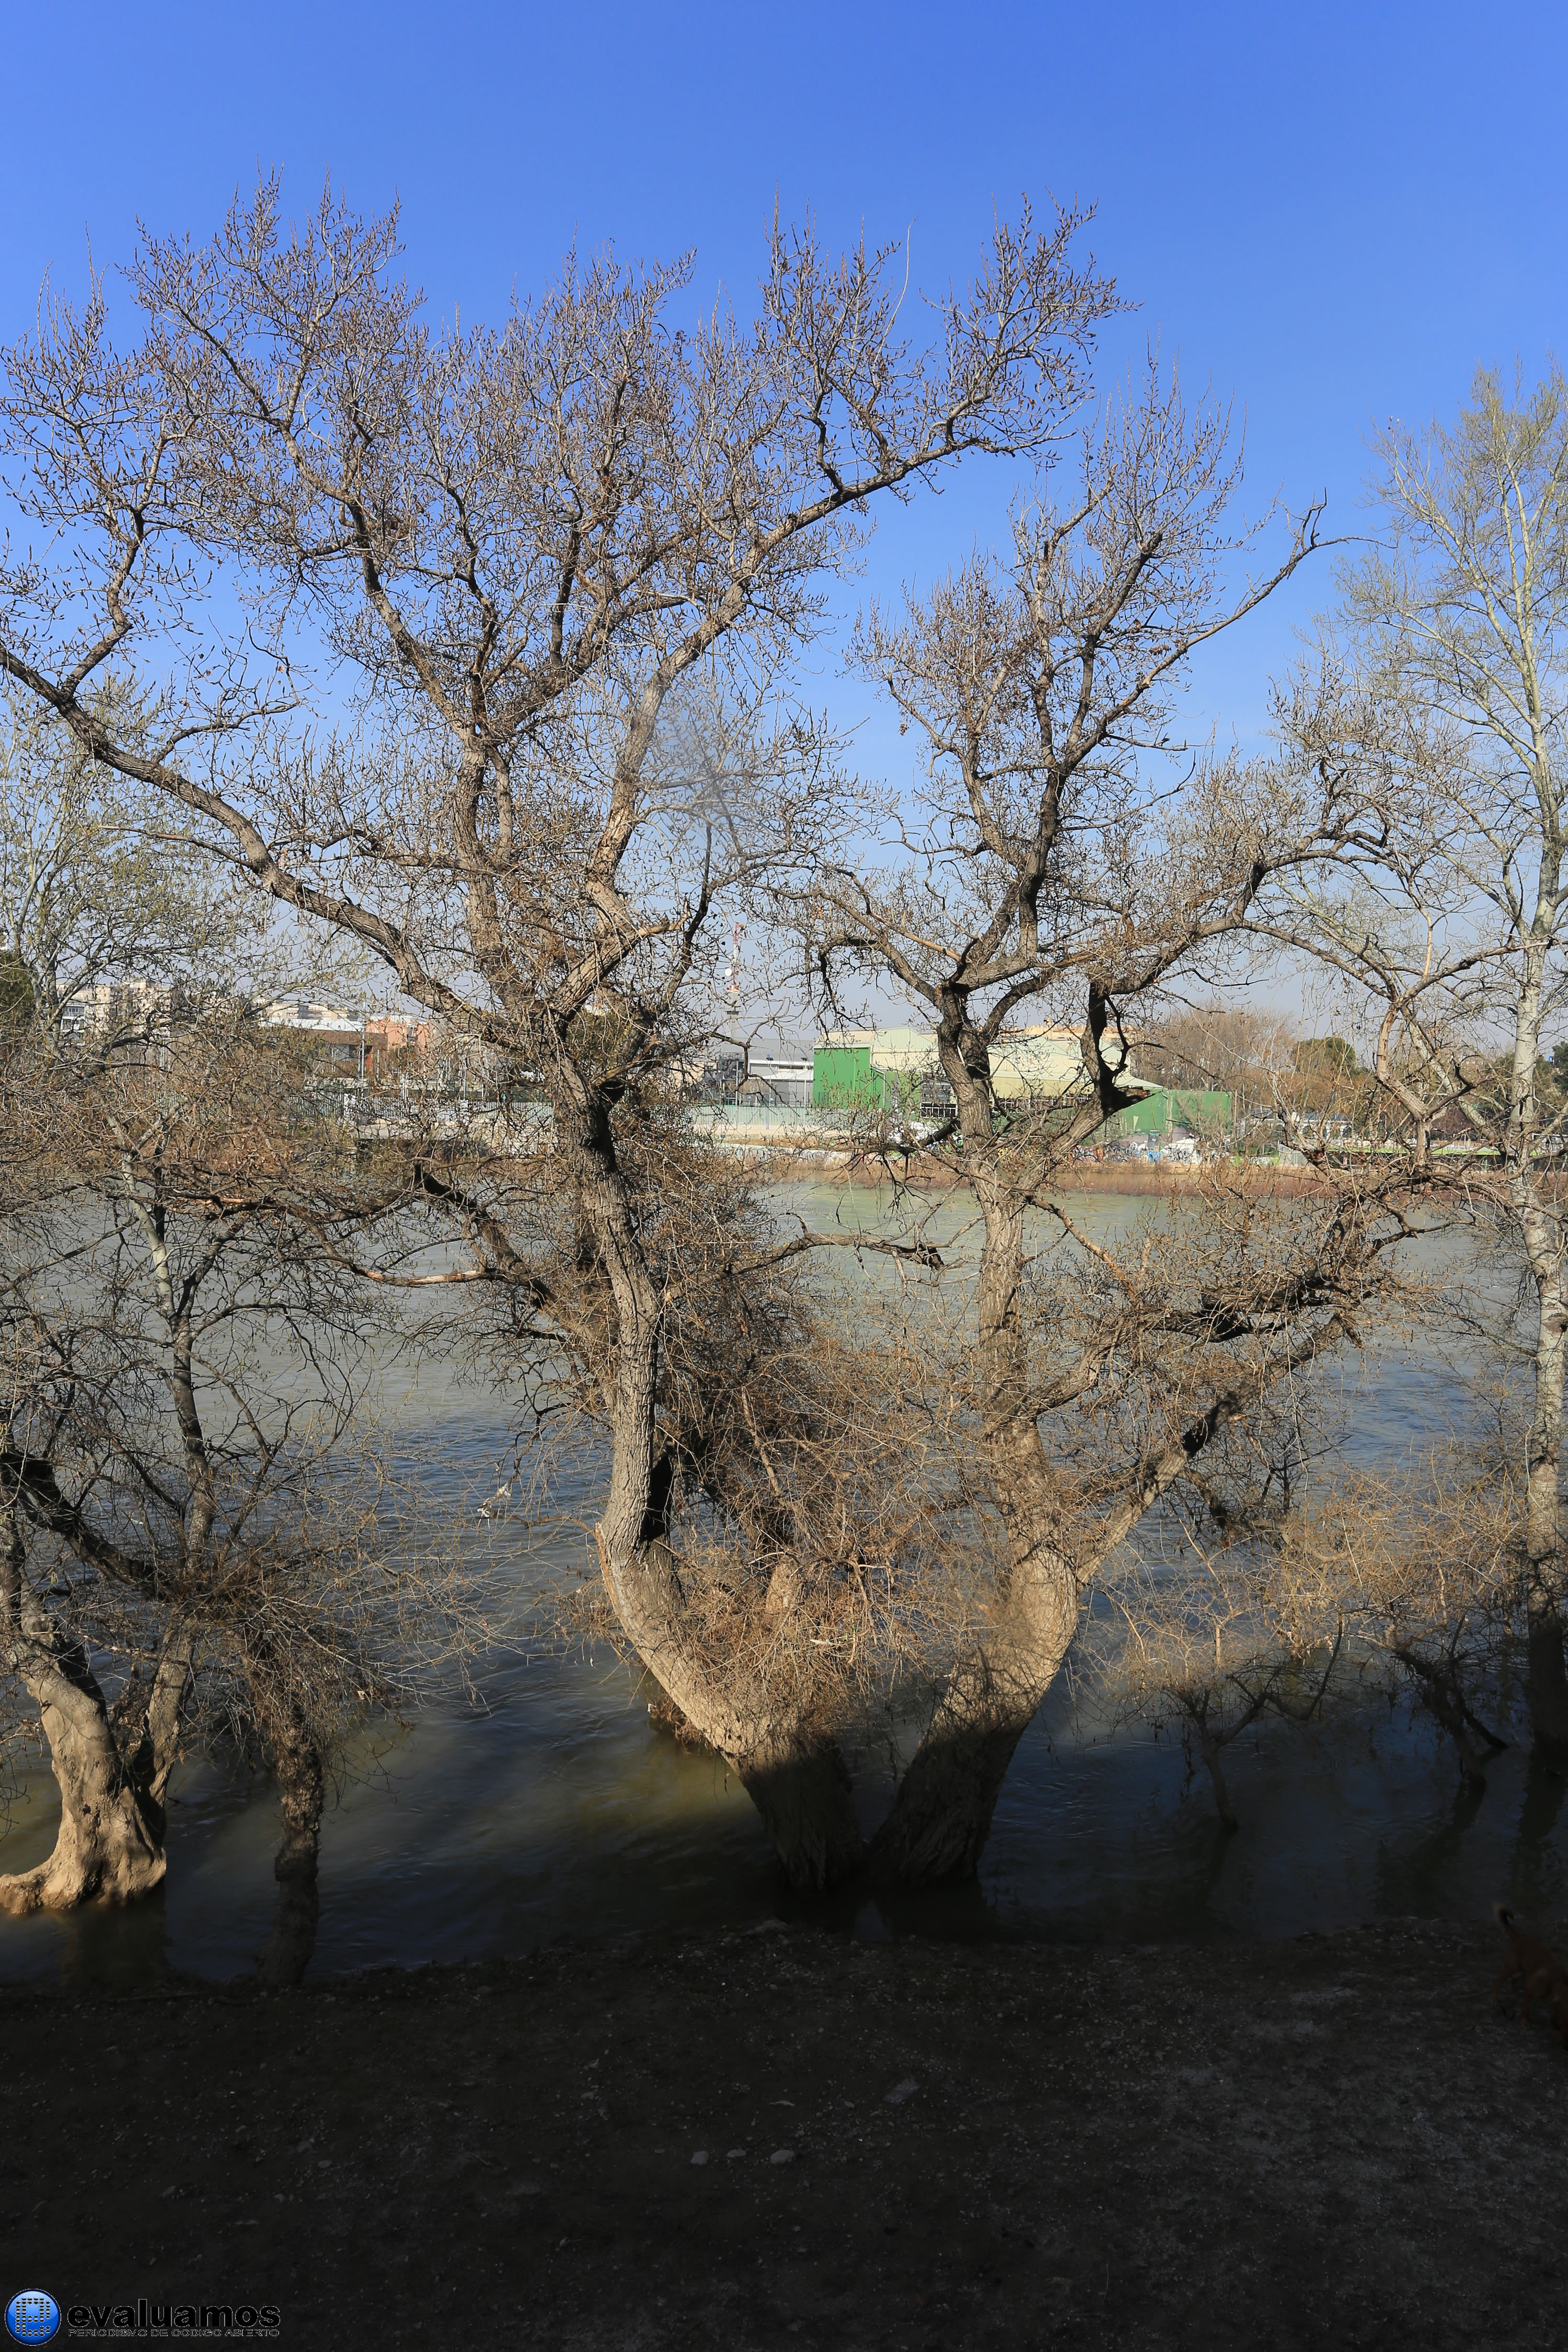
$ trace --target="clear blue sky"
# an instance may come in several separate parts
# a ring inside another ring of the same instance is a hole
[[[1092,5],[718,7],[338,5],[226,7],[9,0],[0,328],[7,339],[29,327],[42,270],[79,285],[87,231],[102,264],[125,257],[139,212],[154,227],[205,235],[258,163],[284,168],[286,197],[308,203],[329,165],[353,202],[368,211],[401,194],[410,268],[440,310],[495,315],[512,287],[537,287],[573,239],[651,257],[695,246],[699,295],[726,284],[749,305],[775,193],[787,215],[811,206],[835,240],[912,231],[916,278],[931,287],[972,265],[994,202],[1012,211],[1022,190],[1095,202],[1094,250],[1141,310],[1110,338],[1121,364],[1155,331],[1192,383],[1208,379],[1246,405],[1252,494],[1330,495],[1332,526],[1365,527],[1355,502],[1372,421],[1451,412],[1479,360],[1534,368],[1563,334],[1568,193],[1563,166],[1568,9],[1541,5]],[[1256,727],[1268,668],[1289,656],[1290,625],[1330,594],[1328,567],[1206,666],[1199,696],[1223,732]],[[940,567],[1001,513],[1007,485],[997,479],[886,526],[870,572],[878,583]],[[823,658],[818,692],[847,714],[865,704]],[[898,738],[873,722],[861,740],[871,761],[897,757]]]
[[[308,201],[327,166],[364,209],[402,195],[411,268],[440,309],[496,313],[511,286],[536,287],[573,238],[651,257],[695,246],[699,291],[723,282],[748,302],[775,192],[787,214],[813,206],[832,236],[913,232],[916,274],[933,286],[971,264],[994,202],[1012,210],[1022,189],[1096,203],[1095,250],[1142,310],[1114,336],[1124,357],[1147,330],[1247,409],[1251,487],[1300,499],[1326,487],[1337,525],[1352,529],[1370,420],[1451,410],[1479,359],[1534,365],[1561,336],[1568,206],[1563,162],[1568,13],[1559,5],[1179,5],[782,6],[276,5],[247,8],[12,0],[8,18],[0,333],[26,328],[44,267],[79,283],[87,231],[104,263],[127,254],[138,212],[160,229],[205,233],[258,163],[283,166],[288,194]],[[944,562],[1000,505],[1001,484],[897,524],[878,552],[879,578]],[[1249,718],[1248,680],[1279,653],[1279,624],[1258,630],[1215,673],[1216,717]]]

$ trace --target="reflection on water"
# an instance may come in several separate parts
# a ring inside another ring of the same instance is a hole
[[[521,1641],[487,1663],[481,1705],[437,1707],[391,1747],[361,1752],[323,1823],[315,1976],[386,1963],[412,1964],[647,1930],[739,1923],[804,1910],[861,1933],[1156,1939],[1320,1931],[1381,1914],[1483,1914],[1500,1895],[1536,1915],[1563,1911],[1568,1838],[1564,1780],[1516,1748],[1496,1759],[1485,1791],[1461,1796],[1449,1754],[1402,1713],[1322,1731],[1270,1723],[1226,1753],[1241,1834],[1222,1837],[1202,1776],[1191,1782],[1180,1746],[1138,1735],[1095,1742],[1082,1735],[1065,1689],[1053,1696],[1016,1755],[977,1886],[806,1906],[781,1887],[754,1809],[721,1763],[653,1732],[633,1674],[615,1662],[531,1655]],[[273,1791],[193,1763],[174,1782],[168,1882],[160,1895],[125,1913],[92,1908],[62,1919],[0,1920],[0,1978],[58,1975],[76,1983],[146,1984],[169,1969],[217,1977],[251,1973],[276,1927],[278,1810]],[[1360,1459],[1397,1449],[1439,1417],[1450,1374],[1390,1349],[1347,1371],[1347,1451]],[[496,1402],[442,1374],[413,1400],[426,1437],[438,1436],[446,1475],[483,1487],[507,1442]],[[0,1865],[22,1870],[47,1853],[54,1837],[53,1784],[35,1779],[0,1850]],[[541,1560],[520,1523],[502,1523],[492,1538],[521,1588],[537,1585]],[[584,1538],[574,1529],[543,1557],[559,1575],[579,1572]],[[1080,1205],[1102,1231],[1135,1213],[1137,1203],[1099,1199]],[[838,1213],[845,1196],[826,1187],[802,1202],[814,1218]],[[868,1815],[879,1795],[869,1766],[860,1790]]]

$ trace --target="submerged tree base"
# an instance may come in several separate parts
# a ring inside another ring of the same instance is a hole
[[[42,1912],[67,1912],[92,1900],[129,1905],[153,1892],[165,1877],[167,1861],[162,1845],[153,1843],[134,1801],[127,1790],[105,1817],[87,1825],[68,1816],[53,1852],[47,1861],[24,1873],[0,1876],[0,1912],[21,1917]]]
[[[155,1891],[167,1873],[161,1808],[129,1779],[108,1736],[89,1746],[61,1736],[57,1726],[56,1776],[62,1792],[62,1816],[55,1847],[46,1861],[26,1872],[0,1876],[0,1912],[21,1917],[41,1912],[67,1912],[92,1900],[129,1905]]]

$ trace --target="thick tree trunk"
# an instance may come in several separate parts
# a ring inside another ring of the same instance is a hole
[[[42,1696],[42,1681],[27,1675],[27,1688],[39,1702],[61,1801],[61,1820],[56,1845],[47,1861],[28,1872],[0,1877],[0,1908],[16,1915],[70,1909],[91,1898],[129,1903],[149,1893],[161,1883],[166,1870],[162,1808],[152,1804],[128,1775],[110,1730],[101,1694],[90,1678],[51,1698]]]
[[[16,1915],[70,1909],[91,1898],[127,1903],[152,1892],[165,1875],[163,1791],[174,1759],[179,1705],[188,1672],[188,1656],[180,1649],[176,1665],[167,1654],[154,1681],[152,1700],[128,1740],[120,1733],[82,1646],[48,1616],[26,1579],[22,1538],[13,1532],[0,1572],[0,1592],[9,1663],[37,1704],[61,1800],[61,1820],[55,1847],[47,1860],[27,1872],[0,1877],[0,1909]],[[177,1695],[171,1709],[169,1692],[177,1682]]]
[[[606,1271],[615,1306],[616,1324],[609,1399],[612,1446],[608,1489],[595,1533],[605,1589],[623,1631],[668,1697],[709,1744],[733,1755],[736,1731],[684,1637],[684,1602],[675,1555],[657,1529],[663,1515],[650,1508],[656,1448],[660,1302],[641,1247],[605,1112],[596,1105],[573,1120],[562,1117],[563,1138],[574,1149],[583,1213]]]
[[[864,1863],[865,1848],[852,1803],[850,1777],[839,1748],[830,1738],[784,1737],[767,1750],[756,1750],[736,1759],[739,1775],[761,1814],[787,1879],[796,1889],[820,1891],[854,1877]]]
[[[865,1848],[852,1801],[852,1782],[842,1751],[833,1738],[817,1731],[782,1729],[770,1747],[727,1757],[761,1815],[787,1880],[797,1889],[821,1891],[854,1877],[864,1864]],[[662,1688],[648,1706],[649,1720],[685,1746],[710,1748],[711,1743],[681,1707]]]
[[[1011,1676],[999,1670],[994,1645],[975,1650],[959,1663],[902,1780],[889,1815],[870,1843],[871,1874],[880,1881],[914,1885],[972,1877],[977,1870],[995,1807],[1015,1752],[1056,1672]]]
[[[1079,1602],[1076,1574],[1058,1528],[1060,1499],[1028,1402],[1026,1351],[1019,1299],[1023,1258],[1023,1213],[992,1160],[976,1175],[985,1232],[978,1285],[979,1446],[1008,1547],[990,1634],[959,1660],[870,1851],[873,1875],[887,1882],[923,1883],[973,1875],[988,1836],[994,1808],[1017,1745],[1055,1679],[1077,1631]]]
[[[750,1692],[703,1661],[690,1634],[677,1556],[664,1537],[664,1513],[654,1486],[662,1305],[638,1239],[606,1119],[591,1110],[574,1132],[584,1213],[605,1265],[616,1307],[611,1477],[596,1535],[605,1587],[624,1632],[676,1709],[731,1764],[757,1805],[786,1874],[795,1886],[821,1888],[854,1874],[864,1857],[846,1769],[833,1742],[777,1714],[766,1696]]]
[[[1568,1324],[1560,1268],[1553,1255],[1544,1278],[1540,1279],[1540,1322],[1536,1360],[1535,1407],[1529,1437],[1525,1591],[1527,1631],[1527,1696],[1534,1741],[1555,1758],[1568,1756],[1568,1685],[1559,1592],[1563,1562],[1560,1488],[1563,1421],[1564,1352]]]
[[[1553,1759],[1568,1759],[1568,1675],[1565,1671],[1563,1629],[1557,1595],[1537,1573],[1531,1573],[1527,1592],[1527,1693],[1534,1742]]]
[[[663,1539],[647,1543],[623,1576],[615,1580],[602,1522],[598,1532],[602,1570],[620,1619],[666,1696],[658,1718],[682,1722],[731,1767],[757,1807],[788,1881],[796,1888],[822,1890],[855,1875],[864,1863],[865,1849],[853,1807],[849,1775],[837,1744],[819,1728],[791,1720],[776,1712],[767,1696],[726,1685],[705,1672],[681,1640],[679,1560]]]

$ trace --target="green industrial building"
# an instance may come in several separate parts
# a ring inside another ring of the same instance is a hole
[[[951,1101],[940,1067],[933,1032],[908,1027],[842,1032],[826,1038],[815,1051],[812,1100],[815,1108],[918,1116],[925,1096],[937,1107]],[[998,1103],[1055,1101],[1081,1091],[1087,1084],[1079,1032],[1069,1028],[1044,1025],[1005,1031],[991,1049],[993,1085]]]
[[[820,1109],[879,1113],[905,1118],[921,1116],[923,1094],[935,1087],[939,1102],[951,1101],[938,1067],[934,1037],[928,1030],[893,1029],[838,1033],[817,1045],[813,1058],[812,1107]],[[998,1109],[1054,1102],[1066,1106],[1087,1087],[1079,1033],[1068,1028],[1039,1028],[1005,1032],[993,1049],[992,1068]],[[1098,1129],[1096,1141],[1174,1135],[1178,1131],[1210,1138],[1230,1131],[1235,1098],[1227,1092],[1150,1087],[1139,1100]]]
[[[1137,1136],[1168,1136],[1180,1129],[1200,1136],[1213,1136],[1231,1130],[1235,1097],[1226,1091],[1153,1087],[1132,1106],[1112,1117],[1098,1133],[1096,1140],[1112,1140]]]
[[[897,1113],[919,1103],[921,1075],[915,1071],[873,1066],[871,1042],[832,1042],[816,1047],[814,1054],[812,1098],[813,1108]]]
[[[889,1028],[883,1030],[842,1030],[820,1043],[811,1059],[811,1107],[816,1110],[868,1110],[899,1118],[921,1118],[922,1095],[937,1087],[931,1108],[950,1099],[936,1060],[936,1039],[928,1029]],[[992,1050],[992,1078],[999,1110],[1026,1103],[1067,1103],[1089,1085],[1080,1034],[1068,1027],[1004,1031]],[[1135,1136],[1221,1136],[1231,1128],[1235,1097],[1201,1087],[1150,1087],[1140,1100],[1098,1128],[1095,1139],[1110,1144]]]

